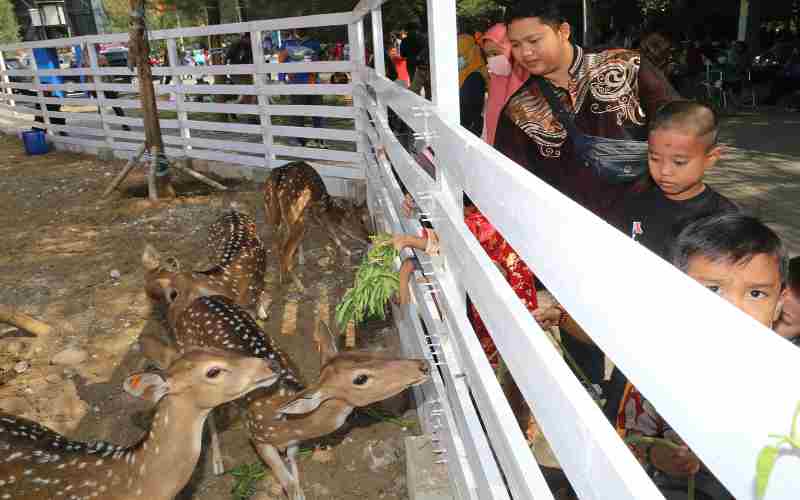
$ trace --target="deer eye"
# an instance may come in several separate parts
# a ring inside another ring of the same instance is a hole
[[[221,373],[223,369],[216,367],[211,367],[206,373],[206,377],[210,379],[214,379],[218,377]]]
[[[175,290],[170,290],[169,295],[169,301],[170,303],[174,302],[177,298],[178,296],[178,292]]]
[[[359,374],[352,382],[356,385],[363,385],[367,382],[369,378],[368,375],[364,374]]]

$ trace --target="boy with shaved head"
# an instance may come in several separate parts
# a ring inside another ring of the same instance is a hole
[[[717,140],[719,128],[717,117],[711,109],[699,103],[688,101],[673,101],[660,108],[650,123],[649,144],[649,171],[654,184],[651,188],[628,199],[623,205],[622,230],[655,253],[665,258],[675,236],[675,228],[682,226],[686,221],[723,212],[738,211],[732,202],[706,185],[703,180],[705,173],[717,163],[721,153]]]

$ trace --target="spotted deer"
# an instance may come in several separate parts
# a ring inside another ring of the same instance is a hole
[[[244,408],[246,427],[260,456],[272,470],[291,500],[305,499],[299,480],[296,458],[300,443],[327,435],[341,427],[354,408],[371,404],[391,397],[428,378],[428,365],[424,360],[399,359],[366,352],[348,352],[338,353],[333,335],[326,329],[321,335],[322,365],[319,380],[308,387],[304,386],[290,360],[267,336],[249,314],[228,298],[220,296],[197,298],[178,318],[174,332],[177,351],[194,346],[223,348],[247,355],[266,357],[279,363],[279,370],[284,375],[274,386],[247,395],[240,403]]]
[[[266,250],[258,234],[255,222],[249,215],[233,210],[223,215],[209,227],[207,245],[213,265],[206,271],[182,271],[176,259],[163,259],[154,247],[147,245],[143,255],[147,296],[158,302],[177,306],[169,308],[173,315],[178,314],[191,304],[197,297],[211,295],[223,295],[229,297],[241,306],[255,309],[260,318],[267,317],[267,305],[264,290],[264,280],[266,261]],[[168,318],[172,327],[176,318]]]
[[[252,390],[272,385],[280,377],[265,360],[239,355],[224,349],[189,350],[171,365],[165,373],[146,372],[129,375],[124,384],[126,392],[156,403],[156,412],[149,432],[133,446],[124,447],[101,441],[87,442],[73,441],[35,422],[0,412],[0,498],[18,500],[71,499],[126,500],[140,499],[170,500],[183,488],[190,478],[200,455],[203,425],[212,408],[241,397]]]
[[[348,201],[335,199],[329,195],[321,177],[313,167],[306,162],[296,161],[272,170],[264,186],[264,204],[267,224],[272,227],[275,253],[279,258],[279,277],[282,284],[287,277],[291,278],[300,289],[304,290],[303,284],[293,272],[294,266],[294,256],[297,251],[299,264],[304,264],[302,241],[305,231],[305,221],[307,216],[324,229],[335,244],[346,256],[352,253],[342,242],[339,236],[344,235],[365,245],[369,242],[369,219],[366,205],[355,205]],[[284,235],[280,236],[282,227]]]

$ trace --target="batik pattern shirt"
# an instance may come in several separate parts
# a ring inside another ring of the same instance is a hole
[[[641,57],[638,51],[619,49],[591,52],[574,45],[574,59],[569,71],[570,77],[568,88],[555,88],[564,109],[573,114],[577,128],[584,134],[608,138],[646,140],[648,117],[652,116],[661,105],[678,98],[668,81],[660,71]],[[510,98],[501,115],[496,136],[495,148],[566,195],[608,221],[626,193],[640,188],[639,184],[610,184],[599,177],[578,158],[565,128],[556,117],[534,79],[530,79]]]

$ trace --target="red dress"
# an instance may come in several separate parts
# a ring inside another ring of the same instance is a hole
[[[533,273],[512,248],[486,218],[475,207],[465,208],[465,222],[469,229],[476,237],[492,261],[496,263],[503,271],[509,284],[528,310],[532,312],[538,307]],[[493,369],[498,364],[497,349],[475,306],[470,303],[468,313],[469,318]]]

